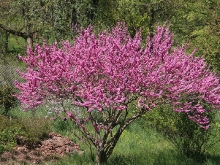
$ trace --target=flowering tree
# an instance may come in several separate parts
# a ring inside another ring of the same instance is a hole
[[[97,164],[105,163],[112,153],[120,136],[129,124],[158,105],[164,103],[172,105],[177,112],[186,113],[190,119],[197,123],[206,130],[209,126],[209,120],[207,116],[207,110],[203,107],[204,103],[209,104],[215,108],[220,108],[220,90],[219,81],[216,75],[210,72],[203,59],[190,55],[186,55],[184,47],[176,48],[172,48],[172,34],[170,34],[169,28],[159,27],[153,38],[148,37],[144,46],[141,37],[141,32],[137,32],[134,38],[129,35],[126,27],[122,24],[119,24],[113,29],[96,34],[92,32],[92,27],[79,31],[79,35],[75,38],[72,45],[67,41],[62,43],[62,47],[57,44],[49,45],[45,43],[41,46],[38,44],[33,52],[30,48],[27,52],[27,57],[21,58],[27,65],[27,72],[20,73],[26,82],[16,84],[20,92],[17,96],[26,110],[36,107],[41,104],[47,104],[48,100],[60,103],[63,105],[66,100],[71,100],[72,107],[80,107],[83,117],[78,117],[74,112],[64,107],[64,111],[76,125],[81,133],[78,137],[86,140],[90,145],[94,146],[97,152],[96,157]]]

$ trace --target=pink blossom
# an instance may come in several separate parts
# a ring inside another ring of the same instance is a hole
[[[193,96],[194,100],[203,101],[215,108],[220,108],[220,87],[218,77],[208,69],[203,59],[198,57],[193,56],[194,52],[188,56],[185,52],[186,47],[173,47],[172,35],[169,29],[164,26],[157,28],[157,31],[153,38],[148,37],[145,45],[142,44],[141,32],[138,32],[133,38],[129,35],[127,27],[123,24],[119,24],[109,31],[100,32],[97,36],[92,30],[92,26],[86,29],[79,31],[79,35],[74,38],[73,44],[67,41],[63,42],[61,47],[56,43],[50,45],[45,42],[41,45],[36,45],[34,50],[28,49],[26,57],[19,57],[26,63],[27,67],[26,72],[19,72],[26,81],[23,83],[16,82],[16,86],[20,90],[20,94],[16,95],[25,109],[33,108],[43,103],[47,98],[62,99],[71,99],[73,105],[83,107],[89,115],[94,111],[101,113],[116,111],[123,111],[128,109],[130,103],[137,103],[137,107],[143,112],[147,112],[155,107],[160,103],[170,103],[176,111],[183,113],[192,114],[191,119],[199,124],[203,127],[207,127],[208,123],[205,113],[207,111],[203,106],[199,104],[195,106],[191,100],[182,100],[186,98]],[[74,119],[73,113],[69,112],[67,114],[70,118]]]
[[[67,112],[67,116],[72,119],[75,120],[75,118],[72,112]]]

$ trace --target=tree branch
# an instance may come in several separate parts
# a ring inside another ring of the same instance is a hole
[[[14,30],[8,27],[7,27],[0,23],[0,28],[11,34],[21,37],[25,39],[29,38],[27,37],[32,37],[34,33],[36,33],[36,31],[34,32],[32,32],[28,34],[24,32]]]

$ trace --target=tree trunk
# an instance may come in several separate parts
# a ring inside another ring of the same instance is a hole
[[[104,150],[104,149],[100,150],[97,151],[96,160],[97,165],[102,165],[107,163],[107,156]]]
[[[26,40],[26,46],[27,48],[31,48],[32,50],[33,46],[33,36],[30,32],[30,26],[29,22],[27,18],[25,18],[25,30],[27,35]]]
[[[29,48],[33,49],[33,38],[31,37],[27,37],[26,40],[26,44],[27,48]]]
[[[0,23],[0,28],[4,30],[8,33],[18,36],[19,36],[25,39],[26,40],[26,44],[28,44],[25,46],[33,48],[33,36],[36,32],[29,33],[29,30],[27,26],[26,32],[17,31],[9,28]]]
[[[6,30],[5,33],[5,37],[4,48],[4,52],[7,53],[8,51],[8,46],[9,34]]]

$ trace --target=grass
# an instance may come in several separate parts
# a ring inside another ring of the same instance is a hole
[[[218,165],[220,161],[220,144],[218,143],[208,150],[207,157],[206,161],[204,163],[198,162],[185,156],[180,154],[177,148],[173,145],[164,137],[152,129],[146,128],[142,125],[140,121],[136,121],[129,126],[123,133],[117,144],[115,149],[108,161],[107,165]],[[79,143],[73,134],[75,128],[70,121],[66,121],[59,119],[52,123],[52,127],[51,130],[59,133],[64,136],[68,136],[76,142],[80,144],[82,150],[85,152],[81,155],[74,153],[54,162],[45,163],[46,165],[50,165],[54,164],[59,165],[92,165],[96,164],[90,159],[90,152],[88,147],[83,143]],[[19,108],[10,109],[9,113],[12,118],[25,118],[40,117],[47,115],[47,110],[43,107],[42,107],[34,113],[30,111],[24,112]],[[32,125],[29,124],[30,128]],[[35,125],[32,127],[37,127]]]
[[[19,106],[14,108],[13,108],[9,111],[8,116],[11,116],[13,118],[29,118],[34,116],[37,117],[43,117],[47,116],[48,113],[46,108],[42,106],[43,107],[40,107],[36,110],[32,110],[24,112],[23,109],[22,110]]]
[[[16,37],[12,35],[9,36],[8,45],[8,52],[11,53],[16,53],[20,52],[18,53],[23,53],[26,48],[26,44],[24,39],[20,37]]]
[[[134,122],[128,129],[124,131],[116,147],[107,164],[110,165],[146,165],[144,164],[151,165],[202,165],[200,164],[207,165],[215,165],[219,164],[220,160],[220,145],[216,144],[213,148],[210,149],[209,155],[207,155],[207,159],[204,163],[198,162],[183,155],[179,154],[178,150],[165,138],[154,130],[141,127],[139,122]],[[72,154],[74,155],[69,155],[55,164],[59,165],[92,165],[95,163],[91,161],[89,150],[85,145],[81,145],[84,151],[84,155]],[[61,132],[66,133],[66,135],[72,136],[71,133],[72,129],[68,122],[63,122],[62,124],[60,123],[62,130]],[[58,132],[59,127],[56,127]]]

